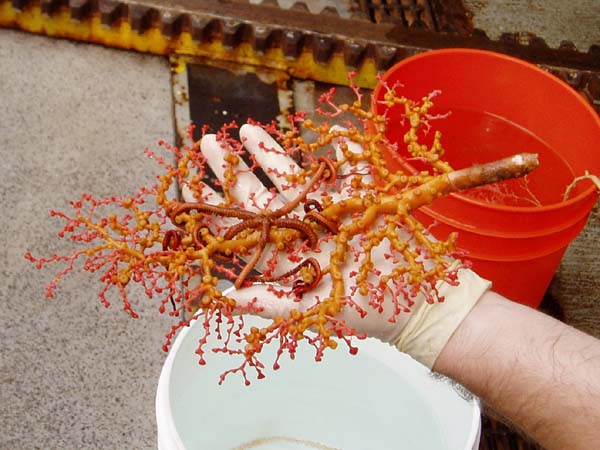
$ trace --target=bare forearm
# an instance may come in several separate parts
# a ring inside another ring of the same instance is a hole
[[[600,448],[600,341],[537,311],[511,302],[492,292],[487,292],[454,334],[436,361],[434,370],[449,376],[466,386],[494,410],[516,425],[549,450]]]

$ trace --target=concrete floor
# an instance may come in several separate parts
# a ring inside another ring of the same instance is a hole
[[[165,59],[31,35],[0,29],[0,98],[2,102],[0,144],[2,155],[0,183],[3,201],[1,259],[0,368],[0,449],[153,448],[156,441],[154,403],[156,385],[164,357],[161,347],[169,321],[156,312],[157,307],[138,292],[140,319],[133,320],[117,306],[106,311],[96,296],[100,284],[89,275],[78,271],[67,277],[55,300],[45,300],[43,286],[52,279],[52,270],[37,271],[23,256],[27,250],[39,256],[70,252],[70,244],[54,238],[62,222],[48,216],[49,208],[66,209],[68,201],[86,192],[101,196],[127,193],[153,181],[155,164],[142,153],[145,146],[154,147],[159,138],[174,141],[169,67]]]
[[[600,0],[579,0],[575,1],[553,0],[464,0],[464,4],[474,15],[474,26],[485,31],[491,39],[496,39],[503,33],[531,32],[543,38],[549,46],[557,48],[563,40],[569,40],[575,44],[580,51],[587,51],[591,45],[600,45]]]
[[[69,252],[70,244],[53,238],[61,222],[48,217],[49,208],[61,208],[85,191],[101,196],[130,192],[153,179],[154,165],[142,152],[144,146],[154,147],[158,139],[174,140],[169,66],[166,59],[41,37],[0,29],[0,150],[2,157],[0,184],[3,202],[0,266],[2,270],[0,328],[0,449],[156,448],[154,399],[156,385],[164,356],[161,346],[170,321],[156,313],[157,308],[140,294],[137,309],[141,317],[135,321],[117,307],[105,311],[97,299],[98,283],[86,273],[74,273],[66,279],[55,300],[45,300],[43,286],[53,278],[50,270],[39,272],[22,257],[27,250],[37,255]],[[513,8],[508,17],[489,6],[504,2],[473,2],[477,25],[493,36],[502,31],[537,31],[553,45],[556,35],[575,41],[581,49],[600,41],[597,13],[582,38],[580,27],[561,28],[555,13],[546,8],[546,15],[535,15],[527,5],[543,2],[509,2]],[[599,3],[593,0],[575,2],[597,10]],[[579,6],[574,6],[570,11],[576,16]]]

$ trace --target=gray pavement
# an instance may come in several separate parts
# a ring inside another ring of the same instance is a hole
[[[549,46],[557,48],[564,39],[573,42],[580,51],[587,51],[591,45],[600,45],[600,0],[578,0],[574,1],[556,0],[464,0],[464,4],[474,15],[474,26],[485,31],[492,39],[496,39],[504,32],[514,33],[525,32],[531,32],[543,38]]]
[[[169,66],[165,59],[0,29],[0,149],[1,155],[0,184],[2,199],[0,262],[2,281],[0,288],[0,449],[132,449],[153,448],[156,444],[154,401],[155,390],[164,356],[161,346],[170,321],[158,314],[156,306],[139,293],[133,295],[141,317],[133,321],[115,300],[113,308],[106,310],[97,299],[99,284],[91,275],[76,271],[66,279],[55,300],[45,300],[43,286],[53,278],[52,270],[37,271],[23,256],[26,250],[40,256],[69,252],[72,245],[55,238],[62,221],[48,217],[49,208],[66,210],[67,200],[78,198],[82,192],[103,196],[134,193],[139,185],[153,182],[155,164],[142,153],[145,146],[154,147],[159,138],[174,141]]]

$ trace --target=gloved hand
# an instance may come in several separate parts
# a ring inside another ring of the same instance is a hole
[[[490,283],[469,270],[460,268],[457,273],[457,283],[438,282],[437,294],[444,301],[428,303],[423,292],[413,296],[395,295],[388,289],[382,302],[374,307],[368,294],[363,296],[359,289],[349,289],[350,300],[337,316],[358,332],[390,343],[430,368],[450,337],[484,292],[490,287]],[[245,148],[255,159],[269,177],[279,192],[275,193],[268,190],[250,170],[245,170],[243,161],[239,162],[236,183],[229,187],[232,195],[240,202],[242,207],[251,211],[279,208],[298,194],[303,186],[293,187],[281,176],[281,171],[293,175],[302,169],[287,155],[270,135],[260,127],[246,124],[240,128],[240,136]],[[288,316],[292,309],[306,311],[318,301],[327,297],[331,289],[329,278],[323,278],[316,288],[304,293],[300,298],[293,295],[277,296],[274,285],[256,283],[251,286],[238,289],[228,295],[241,306],[253,303],[259,307],[259,315],[271,319]],[[218,179],[223,183],[226,178],[225,143],[219,142],[216,135],[204,135],[200,145],[201,151]],[[380,268],[383,273],[390,273],[398,262],[389,257],[385,238],[371,253],[373,267]],[[318,249],[302,251],[302,258],[314,257],[322,267],[327,267],[333,246],[331,241],[319,243]],[[336,202],[355,194],[350,177],[341,177],[335,192],[328,192]],[[332,143],[339,161],[344,152],[360,153],[362,149],[359,144],[339,138]],[[355,277],[360,263],[350,256],[341,267],[344,281]],[[340,167],[339,174],[361,173],[363,182],[372,182],[366,167],[359,162],[356,166]],[[224,200],[219,194],[203,185],[204,201],[217,205]],[[185,202],[198,201],[191,189],[184,184],[182,191]],[[266,267],[270,253],[267,248],[254,268],[260,270]],[[278,264],[278,271],[284,272],[295,265],[290,261]],[[407,232],[399,230],[400,237],[414,246],[414,241]],[[358,235],[350,243],[350,247],[359,248]],[[232,225],[231,219],[222,218],[223,225]],[[311,192],[311,198],[319,198],[321,192]],[[455,261],[456,268],[461,264]]]

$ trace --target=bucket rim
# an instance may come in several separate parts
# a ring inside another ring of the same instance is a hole
[[[563,237],[557,242],[548,246],[544,249],[525,254],[511,255],[506,256],[497,254],[482,254],[470,249],[462,248],[458,242],[456,247],[465,252],[464,259],[468,260],[472,259],[499,262],[518,262],[535,260],[546,257],[558,251],[566,249],[570,244],[579,234],[583,229],[587,221],[587,215],[569,227],[561,231],[567,234],[567,238]],[[550,237],[551,235],[540,236],[522,237],[509,236],[508,239],[521,240]],[[487,238],[503,238],[500,236],[478,235]],[[460,240],[460,234],[466,232],[470,232],[467,230],[458,230],[458,235]],[[436,235],[433,229],[432,234]]]
[[[488,237],[510,239],[525,239],[545,237],[564,232],[569,229],[579,227],[581,223],[587,221],[591,210],[583,210],[578,214],[569,217],[571,220],[563,222],[556,226],[550,227],[540,228],[536,230],[511,232],[486,229],[476,226],[469,227],[455,218],[449,217],[438,212],[427,205],[419,208],[418,211],[423,214],[440,223],[456,228],[459,233],[464,232],[478,235]]]
[[[572,206],[578,203],[584,202],[589,199],[591,201],[594,197],[598,198],[598,188],[590,182],[592,185],[588,188],[576,196],[569,199],[568,200],[541,206],[515,206],[496,204],[478,201],[463,194],[457,193],[451,193],[450,196],[465,203],[468,203],[480,208],[504,212],[539,214],[557,211],[563,208]]]
[[[484,56],[518,65],[538,74],[549,82],[569,92],[572,97],[588,114],[596,124],[600,132],[600,116],[583,97],[582,97],[570,86],[555,76],[534,64],[518,58],[494,51],[459,47],[428,50],[407,57],[397,62],[384,73],[378,80],[371,98],[371,111],[376,113],[377,99],[386,79],[390,77],[397,67],[403,66],[414,61],[447,54],[458,54]],[[591,185],[575,196],[568,200],[541,206],[516,206],[493,204],[476,200],[456,192],[448,195],[458,200],[481,208],[505,212],[541,213],[554,211],[583,201],[594,196],[598,197],[598,188],[591,182]]]
[[[468,252],[464,259],[468,261],[471,260],[474,262],[477,261],[485,261],[495,263],[521,263],[543,259],[548,257],[558,252],[564,251],[569,244],[562,245],[564,246],[554,248],[549,251],[545,251],[540,253],[530,255],[526,255],[515,257],[504,257],[498,256],[498,257],[483,255],[477,255],[470,251],[466,251]]]

